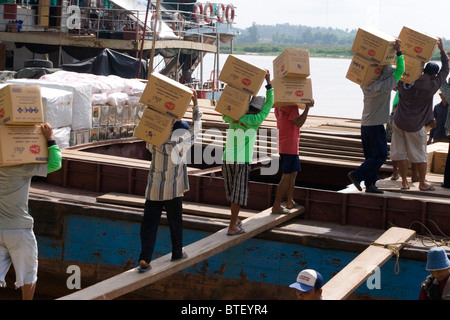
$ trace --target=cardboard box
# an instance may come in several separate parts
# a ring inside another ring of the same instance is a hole
[[[359,55],[378,64],[383,65],[393,64],[395,60],[396,54],[394,47],[395,41],[395,37],[389,35],[377,30],[369,28],[359,28],[356,35],[351,51],[354,53]]]
[[[17,125],[30,125],[42,123],[44,119],[40,88],[38,85],[7,85],[0,89],[0,124]]]
[[[427,147],[427,164],[426,173],[428,173],[432,172],[433,166],[433,164],[434,154],[436,150],[436,146],[432,146],[434,145],[432,144],[428,146]],[[412,164],[408,158],[407,160],[407,169],[408,167],[407,174],[408,176],[412,176]]]
[[[220,73],[218,80],[223,82],[235,88],[243,91],[251,95],[256,95],[259,91],[264,81],[266,73],[266,70],[265,70],[247,62],[240,59],[232,55],[229,55]]]
[[[310,73],[309,51],[307,50],[292,48],[286,48],[277,58],[273,60],[273,67],[274,77],[308,77]]]
[[[422,75],[424,66],[425,63],[421,60],[405,55],[404,54],[405,62],[405,71],[401,79],[401,81],[402,81],[409,84],[413,83],[415,81]]]
[[[306,103],[310,102],[313,98],[312,91],[312,84],[311,79],[307,78],[292,78],[284,77],[280,78],[273,78],[272,85],[274,89],[274,101],[273,108],[291,105],[296,105],[301,108],[304,108]]]
[[[235,88],[229,85],[227,85],[224,89],[215,108],[216,111],[233,119],[237,120],[248,112],[251,95],[245,92]]]
[[[47,141],[45,138],[39,125],[17,126],[0,125],[0,166],[5,166],[29,163],[48,163],[48,152]]]
[[[148,106],[164,114],[168,115],[177,120],[181,120],[185,113],[192,97],[192,90],[186,86],[158,73],[154,72],[150,76],[147,84],[142,94],[139,102]]]
[[[400,33],[399,38],[402,42],[401,47],[403,54],[407,55],[420,60],[424,62],[428,62],[433,54],[438,40],[437,37],[432,36],[418,31],[409,27],[404,26]]]
[[[175,121],[173,117],[167,115],[159,112],[149,107],[145,107],[142,117],[135,131],[134,136],[151,144],[157,147],[161,146],[164,143],[170,138],[174,121]]]
[[[355,54],[352,59],[347,73],[346,78],[353,82],[362,86],[367,86],[377,79],[382,73],[385,66],[377,64],[371,61],[360,56]]]
[[[435,173],[440,174],[444,174],[445,170],[446,162],[448,154],[448,150],[436,150],[435,152],[434,150],[433,161],[433,168],[432,172]]]

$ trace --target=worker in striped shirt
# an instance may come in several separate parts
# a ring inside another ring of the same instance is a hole
[[[150,263],[153,253],[156,241],[157,232],[163,208],[165,208],[170,230],[172,246],[172,262],[187,257],[186,253],[182,251],[183,244],[182,215],[182,202],[184,193],[189,190],[189,185],[186,160],[186,155],[190,148],[194,143],[201,129],[201,119],[202,113],[199,108],[197,98],[197,93],[193,89],[193,107],[192,118],[193,122],[192,126],[183,120],[174,122],[172,134],[168,141],[158,147],[147,143],[147,147],[152,154],[152,158],[148,178],[148,182],[145,194],[146,199],[143,218],[140,231],[141,243],[141,252],[139,258],[139,262],[138,271],[145,272],[151,268]]]

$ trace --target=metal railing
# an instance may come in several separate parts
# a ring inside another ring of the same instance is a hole
[[[142,38],[143,31],[146,27],[145,39],[152,39],[154,33],[159,38],[181,39],[185,37],[213,43],[217,37],[217,33],[231,32],[234,19],[234,12],[232,20],[230,11],[226,11],[230,17],[225,16],[224,5],[219,5],[217,11],[210,2],[203,4],[197,3],[191,4],[169,3],[177,9],[167,9],[162,6],[159,16],[156,14],[154,0],[151,4],[150,10],[146,16],[146,6],[136,2],[136,8],[130,9],[114,8],[114,4],[109,7],[102,7],[90,6],[95,3],[89,0],[89,6],[78,6],[78,0],[74,6],[68,1],[63,1],[63,6],[55,6],[32,4],[27,1],[23,4],[0,4],[0,31],[7,32],[25,32],[48,31],[65,33],[74,36],[82,36],[93,35],[99,38],[108,38],[128,40],[138,40]],[[187,6],[192,6],[192,10],[188,11],[178,10]],[[157,19],[157,30],[153,30]],[[144,22],[147,15],[147,23]]]

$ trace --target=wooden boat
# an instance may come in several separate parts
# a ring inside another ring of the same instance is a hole
[[[301,135],[300,153],[303,171],[298,177],[294,198],[304,210],[301,216],[199,262],[186,269],[119,298],[129,299],[294,299],[295,295],[288,286],[296,277],[298,271],[306,267],[318,269],[328,281],[392,226],[411,229],[417,232],[417,238],[402,250],[399,259],[400,273],[394,272],[397,260],[391,259],[381,267],[381,288],[371,288],[363,283],[350,298],[355,299],[417,299],[420,281],[427,275],[424,269],[427,248],[444,239],[450,230],[448,191],[439,187],[443,175],[429,175],[428,179],[438,190],[432,195],[419,192],[414,184],[409,192],[400,192],[398,183],[387,180],[380,180],[384,195],[367,195],[348,188],[347,172],[361,163],[363,158],[359,133],[359,120],[309,117]],[[142,141],[132,138],[120,138],[77,145],[63,149],[63,168],[46,179],[33,180],[30,197],[30,213],[34,216],[39,249],[39,280],[36,292],[42,298],[58,298],[78,290],[68,285],[72,266],[80,267],[81,289],[133,268],[139,253],[139,228],[142,215],[142,203],[151,158]],[[229,219],[229,205],[226,201],[220,167],[202,162],[198,164],[193,160],[189,170],[190,190],[185,196],[184,237],[187,246],[226,227]],[[107,47],[135,51],[166,47],[186,49],[190,46],[201,52],[216,52],[216,47],[205,41],[164,40],[150,45],[151,41],[101,38],[68,32],[65,37],[58,33],[53,37],[30,31],[25,33],[0,32],[0,40],[12,43],[16,41],[27,43],[45,42],[52,45],[102,48]],[[271,207],[280,177],[279,171],[268,176],[260,173],[278,161],[276,147],[272,140],[257,145],[262,156],[252,164],[249,205],[240,213],[243,220]],[[204,152],[206,145],[213,145],[220,150],[223,140],[213,138],[224,135],[226,127],[208,100],[202,100],[202,106],[205,116],[201,141],[195,147]],[[167,222],[163,217],[155,253],[159,258],[171,250]],[[275,127],[275,119],[271,114],[261,128],[269,137]],[[389,160],[379,173],[381,179],[389,177],[392,167]],[[176,62],[167,61],[166,71],[177,69]],[[424,239],[434,235],[432,240]]]
[[[407,192],[400,192],[398,182],[387,179],[379,182],[386,191],[384,195],[368,195],[347,189],[339,191],[296,186],[295,199],[305,210],[301,216],[183,270],[124,296],[119,299],[275,299],[294,299],[295,295],[288,287],[300,269],[307,267],[316,268],[329,280],[361,253],[387,229],[392,226],[415,230],[418,236],[402,250],[398,261],[400,273],[395,273],[396,258],[389,260],[381,269],[381,289],[369,289],[365,282],[348,298],[353,299],[417,299],[420,281],[427,275],[424,268],[427,249],[448,234],[449,192],[438,187],[442,176],[429,174],[428,179],[438,190],[433,196],[425,196],[414,188]],[[149,161],[142,141],[131,138],[118,141],[105,141],[63,149],[63,168],[46,179],[32,181],[30,211],[35,219],[35,230],[39,245],[39,283],[37,291],[45,297],[59,298],[75,291],[67,288],[68,268],[74,265],[80,267],[82,288],[134,268],[139,251],[139,229]],[[189,168],[190,190],[185,196],[184,219],[186,246],[226,227],[229,219],[229,208],[225,198],[220,170],[216,167],[200,167]],[[250,185],[249,205],[241,212],[241,218],[245,219],[270,207],[276,192],[276,181],[270,182],[257,173],[262,167],[262,163],[255,162]],[[166,219],[162,218],[155,255],[163,256],[171,250]],[[318,175],[327,158],[322,158],[317,164],[315,173]],[[307,130],[314,131],[313,126],[319,119],[312,117]],[[330,181],[337,189],[340,176],[335,178]],[[263,127],[271,127],[269,118]],[[357,162],[347,163],[346,170]],[[314,170],[314,160],[308,170]],[[430,233],[437,236],[430,241]]]

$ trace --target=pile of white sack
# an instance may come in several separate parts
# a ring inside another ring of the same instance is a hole
[[[7,81],[7,84],[31,84],[40,86],[44,111],[44,121],[50,123],[54,129],[55,137],[61,149],[70,145],[70,136],[75,132],[82,130],[91,130],[93,127],[93,109],[113,107],[130,107],[135,110],[146,84],[137,79],[127,79],[112,75],[108,76],[103,76],[65,71],[59,71],[54,73],[45,75],[38,79],[12,79]]]

